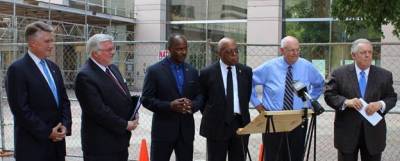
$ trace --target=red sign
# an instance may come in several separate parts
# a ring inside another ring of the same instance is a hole
[[[159,55],[159,60],[160,60],[168,56],[169,55],[169,51],[167,50],[160,50]]]

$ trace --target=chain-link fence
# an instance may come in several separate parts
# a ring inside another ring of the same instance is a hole
[[[81,116],[81,110],[73,91],[73,83],[76,75],[80,67],[84,64],[88,57],[85,51],[85,43],[80,42],[60,43],[56,43],[54,53],[50,58],[57,63],[62,70],[65,84],[68,90],[68,95],[71,101],[72,117],[73,121],[72,136],[67,137],[67,155],[78,160],[82,160],[81,142],[80,138]],[[117,51],[114,57],[114,64],[118,65],[130,89],[133,94],[140,94],[147,67],[164,58],[167,54],[165,42],[116,42]],[[7,44],[0,44],[0,77],[2,84],[2,89],[0,93],[1,98],[0,117],[1,124],[0,129],[1,142],[0,143],[2,149],[7,150],[13,150],[13,117],[8,106],[4,86],[4,78],[7,67],[16,59],[22,56],[27,52],[26,44],[21,43],[17,44],[13,43]],[[302,44],[301,51],[303,57],[311,61],[325,77],[334,69],[341,65],[351,63],[350,48],[351,44],[347,43],[332,43],[328,44]],[[318,160],[336,160],[337,155],[333,145],[333,128],[334,112],[331,110],[319,116],[317,120],[317,156]],[[400,43],[376,43],[374,46],[374,64],[385,68],[391,71],[394,77],[394,85],[397,93],[400,93],[400,70],[397,65],[400,60]],[[244,63],[254,68],[272,58],[279,56],[279,45],[275,44],[238,44],[240,55],[240,62]],[[400,154],[398,150],[400,142],[400,103],[386,117],[387,127],[388,133],[386,150],[383,154],[383,161],[394,161],[400,159]],[[198,69],[200,69],[218,59],[216,53],[216,43],[197,41],[189,42],[189,54],[186,60]],[[133,133],[129,150],[130,154],[129,158],[135,161],[138,157],[139,143],[141,139],[147,139],[148,143],[151,142],[150,138],[152,113],[144,108],[140,109],[140,126]],[[196,134],[194,146],[194,160],[206,160],[206,141],[203,137],[199,136],[199,131],[201,116],[199,112],[194,114],[196,127]],[[250,137],[249,150],[254,161],[258,156],[258,147],[261,142],[261,134],[257,134]],[[253,118],[259,113],[251,108],[251,117]],[[321,98],[320,102],[326,109],[330,109]]]

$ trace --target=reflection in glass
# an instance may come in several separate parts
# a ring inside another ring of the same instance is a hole
[[[330,17],[330,0],[285,0],[284,3],[284,17],[287,18],[325,18]]]
[[[285,22],[285,28],[284,35],[289,35],[294,36],[299,39],[300,42],[307,43],[320,43],[329,42],[329,21],[324,21],[326,22]]]
[[[206,20],[206,10],[207,0],[170,0],[170,3],[167,10],[169,10],[169,14],[168,16],[170,21],[176,21],[197,20]]]
[[[247,0],[216,0],[218,1],[209,0],[208,17],[209,20],[215,20],[234,19],[246,19],[247,17]]]
[[[171,34],[178,33],[184,35],[185,35],[188,40],[195,40],[197,41],[202,40],[206,40],[206,36],[205,32],[206,32],[205,28],[205,24],[170,24],[168,28],[171,31],[167,32],[167,36],[168,38]]]

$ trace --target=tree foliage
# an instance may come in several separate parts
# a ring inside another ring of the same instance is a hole
[[[383,34],[381,26],[383,25],[392,24],[394,27],[393,34],[400,38],[400,0],[334,0],[332,6],[332,16],[338,19],[344,24],[346,31],[349,35],[356,33],[360,29],[371,28],[375,31],[381,33],[381,37]]]

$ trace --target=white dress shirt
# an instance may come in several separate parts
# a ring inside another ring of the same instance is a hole
[[[232,77],[233,83],[233,95],[234,101],[233,99],[234,110],[233,108],[234,113],[236,113],[240,114],[240,109],[238,93],[238,86],[237,79],[236,68],[235,66],[231,66]],[[220,67],[222,75],[224,86],[225,91],[225,95],[227,95],[227,80],[228,68],[227,70],[228,65],[226,65],[221,59],[220,62]]]

